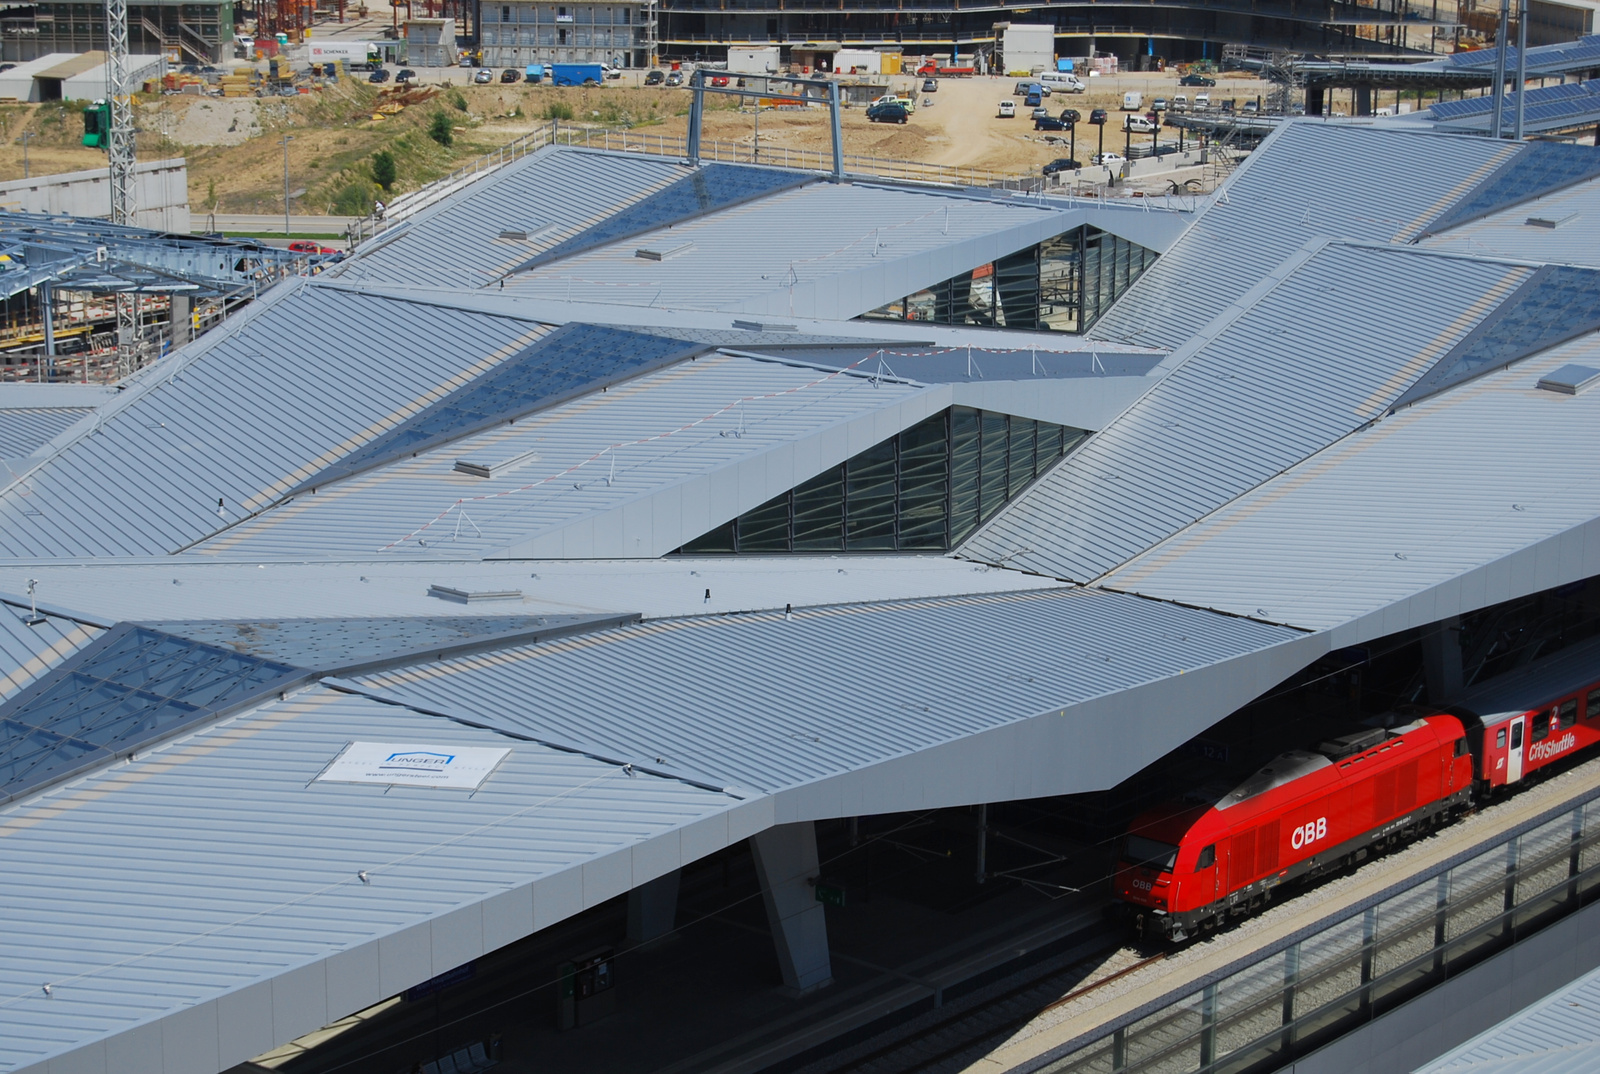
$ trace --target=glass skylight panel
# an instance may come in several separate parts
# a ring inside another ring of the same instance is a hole
[[[706,348],[701,344],[598,325],[570,324],[546,336],[306,482],[307,487],[412,454],[535,411],[610,382],[685,358]]]
[[[0,707],[0,800],[93,763],[110,759],[146,741],[166,735],[254,696],[270,692],[278,683],[303,674],[293,666],[215,647],[124,623]]]
[[[1397,401],[1396,406],[1407,404],[1499,368],[1600,327],[1600,272],[1582,267],[1542,267],[1460,344],[1452,349]]]
[[[606,244],[666,227],[800,185],[812,180],[812,176],[770,169],[723,164],[708,164],[663,189],[640,200],[531,259],[521,268],[530,268]]]
[[[1600,175],[1600,151],[1590,147],[1550,142],[1530,142],[1524,144],[1519,152],[1482,182],[1460,202],[1429,225],[1423,233],[1425,237],[1497,211],[1544,195]]]

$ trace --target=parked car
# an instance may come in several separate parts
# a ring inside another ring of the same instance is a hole
[[[1016,106],[1014,101],[1010,100],[1002,100],[999,104],[997,118],[1014,118],[1016,114]]]
[[[388,69],[380,67],[372,72],[368,78],[369,83],[378,84],[388,82],[391,77],[391,73]]]
[[[1162,97],[1157,97],[1152,100],[1151,107],[1152,111],[1157,112],[1166,112],[1169,108],[1169,104],[1166,98]]]
[[[339,253],[336,249],[322,246],[314,241],[301,240],[290,243],[288,249],[292,252],[321,255]]]
[[[644,80],[644,85],[650,86],[661,85],[665,80],[665,76],[663,72],[659,70],[650,70]]]
[[[1116,169],[1126,162],[1126,158],[1122,154],[1106,151],[1095,155],[1093,159],[1094,164]]]
[[[679,71],[673,71],[666,76],[665,85],[668,87],[681,87],[684,83],[684,75]]]
[[[867,109],[866,114],[867,119],[872,122],[907,124],[910,113],[903,105],[897,102],[884,102],[872,105]]]
[[[605,80],[620,80],[622,76],[622,69],[608,65],[603,64],[602,69]]]
[[[1055,174],[1062,171],[1077,170],[1082,167],[1081,163],[1071,158],[1057,158],[1043,166],[1042,173],[1047,176]]]
[[[520,70],[513,68],[509,68],[502,70],[499,81],[503,84],[515,83],[521,81],[523,76]]]
[[[1106,110],[1102,108],[1096,108],[1091,111],[1089,119],[1089,123],[1096,125],[1102,125],[1106,123],[1108,118],[1108,114]]]
[[[1030,81],[1018,81],[1015,85],[1012,95],[1019,97],[1026,97],[1031,91],[1033,83]]]
[[[1129,115],[1125,117],[1124,130],[1133,133],[1150,133],[1157,130],[1157,125],[1144,116]]]
[[[1256,100],[1252,99],[1245,102],[1241,110],[1243,114],[1250,115],[1258,114],[1260,110],[1260,103]]]
[[[730,86],[730,78],[725,75],[717,75],[710,78],[710,86],[718,88],[724,88]]]
[[[1033,109],[1029,117],[1036,121],[1043,119],[1048,119],[1052,118],[1048,109],[1041,106]]]
[[[473,80],[474,84],[488,84],[492,82],[494,77],[493,72],[486,68],[481,68],[474,73]]]
[[[1179,81],[1179,85],[1187,87],[1212,87],[1216,85],[1216,80],[1199,74],[1192,73],[1183,76]]]
[[[1183,94],[1178,94],[1172,99],[1169,111],[1176,112],[1184,112],[1188,110],[1189,102],[1187,96]]]
[[[1198,111],[1204,111],[1209,109],[1211,102],[1209,93],[1205,92],[1197,93],[1194,100],[1194,108]]]
[[[1036,82],[1032,84],[1042,97],[1048,97],[1052,95],[1052,90],[1050,86],[1043,82]]]
[[[402,69],[395,75],[395,82],[401,84],[413,81],[417,78],[416,72],[410,69]]]
[[[928,78],[923,81],[922,88],[922,93],[931,93],[938,91],[938,81],[932,78]]]
[[[1069,125],[1074,124],[1080,121],[1082,117],[1080,112],[1076,109],[1070,108],[1066,108],[1061,111],[1059,117],[1062,122]]]
[[[1070,130],[1074,125],[1070,122],[1046,116],[1034,119],[1035,131],[1053,131]]]

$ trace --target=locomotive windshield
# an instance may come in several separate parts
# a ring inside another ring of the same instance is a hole
[[[1168,872],[1172,871],[1179,847],[1137,835],[1128,835],[1123,859],[1136,865]]]

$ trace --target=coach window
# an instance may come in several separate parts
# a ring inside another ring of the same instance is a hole
[[[1497,731],[1496,738],[1496,749],[1502,749],[1506,747],[1507,733],[1506,728],[1501,728]]]
[[[1575,725],[1577,718],[1577,701],[1573,699],[1562,703],[1558,712],[1558,728],[1564,730]]]
[[[1549,735],[1551,720],[1551,711],[1543,710],[1533,717],[1531,729],[1531,741],[1537,742],[1546,739]]]
[[[1204,847],[1200,853],[1196,865],[1196,869],[1203,869],[1211,867],[1215,862],[1215,844]]]
[[[1587,696],[1585,713],[1586,717],[1591,720],[1600,719],[1600,688],[1589,692]]]

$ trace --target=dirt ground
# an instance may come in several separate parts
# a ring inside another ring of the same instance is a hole
[[[407,94],[408,105],[397,115],[373,118],[383,95],[364,81],[350,80],[293,98],[235,99],[173,95],[141,98],[137,111],[141,158],[184,156],[189,162],[190,204],[196,214],[274,212],[283,208],[284,135],[289,135],[288,166],[297,212],[345,214],[367,211],[372,199],[419,186],[544,124],[553,114],[568,122],[674,136],[686,133],[690,94],[686,89],[643,88],[641,71],[600,88],[561,88],[519,84],[463,85],[471,71],[423,69],[423,90]],[[1020,100],[1010,95],[1016,79],[999,77],[941,79],[935,93],[921,93],[921,79],[903,76],[890,80],[896,93],[916,96],[920,106],[906,125],[869,124],[861,107],[847,108],[841,119],[847,154],[978,168],[1008,174],[1036,172],[1040,165],[1068,153],[1064,134],[1035,133]],[[81,147],[82,118],[71,104],[0,106],[0,180],[23,175],[23,134],[32,176],[105,166],[102,152]],[[1169,98],[1179,90],[1176,71],[1094,78],[1086,95],[1056,94],[1045,103],[1052,110],[1105,108],[1111,113],[1104,148],[1121,150],[1127,141],[1120,129],[1122,95],[1127,89]],[[827,110],[814,108],[801,112],[762,110],[759,127],[761,149],[829,150]],[[731,99],[709,97],[705,129],[707,138],[750,145],[757,124],[753,110],[736,111]],[[1242,103],[1267,89],[1257,80],[1224,78],[1210,92],[1214,101],[1235,97]],[[385,193],[373,181],[372,160],[379,151],[388,151],[396,162],[397,182]],[[1075,156],[1085,161],[1100,147],[1096,128],[1081,122]],[[445,147],[427,135],[441,111],[451,120],[451,144]],[[1021,116],[997,119],[997,106],[1002,99],[1015,99]]]

